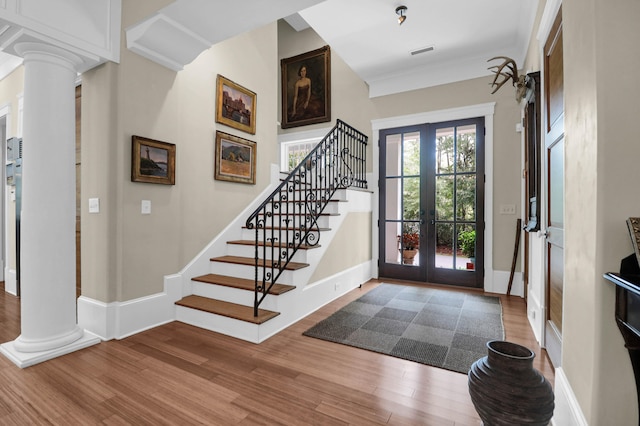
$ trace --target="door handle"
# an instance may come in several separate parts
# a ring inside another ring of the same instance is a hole
[[[435,225],[435,220],[433,219],[431,219],[430,223],[432,224],[430,225]]]

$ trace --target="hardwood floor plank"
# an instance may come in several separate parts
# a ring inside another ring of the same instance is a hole
[[[341,297],[258,345],[177,322],[166,324],[121,340],[112,340],[21,370],[4,357],[0,357],[0,424],[37,424],[174,425],[205,424],[226,426],[233,425],[392,425],[479,426],[480,421],[470,400],[466,375],[301,335],[305,330],[378,285],[380,281],[371,281]],[[537,344],[528,323],[524,301],[517,297],[501,296],[506,339],[528,347],[537,353],[533,364],[553,383],[554,372],[546,354]],[[0,294],[0,336],[12,341],[19,333],[19,298]]]

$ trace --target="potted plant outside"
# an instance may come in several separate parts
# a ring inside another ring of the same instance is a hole
[[[471,230],[469,231],[464,231],[459,234],[459,241],[461,250],[463,255],[469,258],[469,262],[467,262],[467,269],[475,269],[475,258],[476,236],[476,230]]]
[[[402,236],[398,236],[398,239],[403,260],[403,264],[414,264],[414,260],[419,248],[419,239],[420,241],[419,233],[413,232],[403,232]]]

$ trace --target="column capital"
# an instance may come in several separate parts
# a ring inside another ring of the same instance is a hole
[[[25,41],[14,45],[14,50],[23,58],[25,63],[33,60],[35,61],[48,62],[57,65],[64,66],[73,70],[76,71],[81,67],[84,61],[81,57],[69,51],[56,46],[40,42],[29,42]]]
[[[5,1],[0,0],[0,45],[2,50],[9,54],[22,56],[16,47],[25,42],[36,42],[58,47],[81,58],[82,62],[74,67],[81,73],[107,61],[118,62],[120,57],[121,14],[122,0],[99,0],[83,1],[53,0]]]

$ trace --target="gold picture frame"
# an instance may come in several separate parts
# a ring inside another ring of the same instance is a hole
[[[245,139],[232,135],[223,132],[217,131],[215,143],[215,166],[214,179],[219,180],[250,184],[256,184],[256,142]]]
[[[252,134],[256,134],[256,110],[257,94],[218,74],[217,82],[216,122],[220,123],[239,130]]]
[[[175,185],[175,168],[176,148],[175,144],[168,143],[155,140],[144,137],[133,135],[132,138],[131,182],[139,182],[171,185]]]
[[[312,124],[331,121],[331,83],[330,48],[328,45],[321,48],[299,55],[281,60],[282,111],[281,124],[282,129]]]

